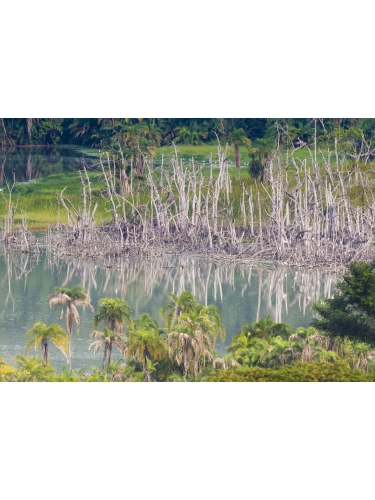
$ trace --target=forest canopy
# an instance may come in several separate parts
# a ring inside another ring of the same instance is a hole
[[[375,118],[290,118],[286,119],[276,118],[111,118],[1,118],[0,123],[0,147],[35,145],[71,144],[95,148],[113,147],[120,143],[132,149],[135,141],[141,146],[158,147],[172,142],[186,144],[202,144],[220,139],[229,141],[236,131],[242,130],[245,136],[251,140],[262,139],[273,142],[278,133],[282,132],[283,140],[296,145],[303,143],[312,143],[315,139],[329,141],[336,137],[340,140],[364,136],[368,141],[373,139],[375,127]]]

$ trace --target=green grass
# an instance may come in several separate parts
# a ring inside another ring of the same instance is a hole
[[[16,224],[20,221],[22,216],[21,211],[26,212],[29,229],[43,229],[52,224],[56,223],[59,218],[60,222],[67,223],[67,216],[65,211],[62,206],[59,214],[58,194],[65,188],[64,193],[76,207],[82,205],[81,190],[81,183],[77,173],[68,173],[66,174],[57,174],[45,177],[34,182],[15,184],[12,194],[12,202],[17,208],[14,218]],[[96,216],[96,221],[109,220],[109,215],[105,212],[104,202],[99,193],[103,186],[99,181],[99,175],[94,173],[89,173],[91,184],[93,199],[93,203],[98,202],[98,208]],[[7,205],[5,200],[9,200],[9,195],[3,190],[4,196],[0,198],[0,218],[6,214]]]
[[[61,173],[48,176],[33,182],[25,182],[14,185],[12,197],[13,203],[18,209],[15,215],[15,224],[21,220],[21,210],[27,213],[29,229],[43,229],[57,221],[67,223],[67,215],[62,206],[59,212],[58,194],[65,188],[64,194],[70,199],[74,206],[78,207],[82,204],[81,193],[81,184],[78,174],[74,173]],[[250,176],[247,168],[240,168],[240,181],[237,180],[238,173],[233,164],[228,168],[232,181],[232,197],[234,208],[234,218],[237,226],[241,226],[241,214],[240,205],[242,194],[242,182],[248,191],[252,190],[254,197],[256,192],[254,180]],[[199,161],[205,161],[208,167],[208,156],[213,152],[213,160],[217,159],[217,143],[212,144],[190,145],[178,145],[177,149],[182,158],[188,158],[192,156]],[[97,224],[110,220],[110,213],[106,212],[104,200],[100,196],[100,191],[104,186],[99,181],[99,173],[89,172],[94,203],[98,201],[98,209],[95,216]],[[359,206],[362,202],[362,189],[352,188],[350,192],[350,198],[352,203]],[[7,206],[5,200],[9,197],[4,188],[0,201],[0,219],[5,215]],[[260,192],[262,207],[262,212],[269,209],[269,198],[262,187]],[[173,147],[159,147],[157,159],[164,153],[168,159],[173,153]],[[295,157],[301,160],[311,158],[308,151],[302,149],[295,152]],[[242,157],[241,164],[246,165],[249,161],[248,150],[242,146],[241,151]],[[288,174],[292,187],[295,183],[295,169],[291,166],[288,170]],[[146,203],[148,199],[148,190],[142,190],[140,194],[140,203]],[[253,198],[255,203],[254,223],[257,223],[257,201]],[[234,150],[230,147],[228,157],[234,161]],[[210,169],[206,168],[202,170],[204,176],[209,177]],[[218,178],[218,168],[213,168],[213,177]],[[322,168],[321,154],[317,153],[317,159]],[[160,170],[155,168],[155,177],[160,176]],[[361,169],[369,169],[361,165]]]
[[[79,207],[83,204],[81,194],[82,188],[78,173],[59,173],[40,179],[35,182],[27,182],[15,184],[12,194],[13,205],[17,207],[14,218],[16,225],[21,222],[22,212],[26,213],[29,229],[40,230],[54,224],[58,221],[64,223],[68,222],[66,211],[63,207],[59,207],[58,195],[65,188],[64,195],[68,197],[75,207]],[[100,190],[104,188],[103,184],[99,182],[99,173],[89,172],[92,192],[93,204],[98,203],[98,207],[95,217],[97,224],[111,219],[110,213],[106,212],[104,200],[100,195]],[[229,172],[231,176],[235,209],[235,218],[239,213],[240,198],[242,193],[241,182],[245,182],[246,186],[250,189],[252,181],[246,168],[240,169],[241,181],[237,180],[238,173],[236,167],[230,167]],[[7,202],[9,196],[4,189],[4,197],[0,197],[0,218],[3,218],[7,210]],[[140,204],[146,203],[148,199],[148,190],[141,190],[140,197]],[[213,178],[218,177],[218,169],[213,167]],[[204,171],[204,176],[209,177],[210,171],[207,167]],[[155,176],[159,176],[159,171],[155,170]]]
[[[179,144],[176,145],[178,153],[182,158],[189,158],[193,157],[198,161],[203,161],[208,162],[209,155],[212,153],[213,162],[218,162],[218,147],[217,142],[212,142],[213,143],[195,145]],[[156,161],[160,162],[163,154],[167,159],[174,155],[174,148],[171,146],[164,146],[157,149]],[[240,146],[241,161],[241,165],[246,165],[250,162],[248,150],[245,146]],[[227,157],[231,163],[235,163],[234,147],[229,145],[227,153]],[[225,147],[225,143],[222,143],[222,150],[224,153]]]

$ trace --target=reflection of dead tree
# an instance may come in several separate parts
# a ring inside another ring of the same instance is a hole
[[[7,283],[7,287],[8,291],[7,296],[4,302],[3,313],[4,314],[7,309],[7,308],[9,301],[12,303],[12,311],[14,314],[15,305],[11,286],[13,274],[13,266],[9,254],[6,254],[5,259],[6,264],[7,268],[7,272],[1,284],[1,288],[5,288],[4,283],[6,279]]]
[[[273,319],[279,322],[284,322],[291,308],[297,308],[301,317],[311,313],[312,305],[322,297],[328,297],[336,281],[336,276],[318,269],[301,269],[293,271],[288,268],[263,265],[245,264],[228,261],[214,261],[198,255],[164,255],[154,259],[130,258],[119,258],[112,261],[108,268],[108,258],[94,259],[87,259],[83,257],[66,256],[56,260],[50,259],[49,267],[64,272],[66,286],[77,280],[84,285],[87,290],[93,288],[103,294],[117,296],[129,300],[130,295],[135,312],[142,312],[145,303],[155,302],[155,293],[167,297],[168,292],[179,294],[185,290],[190,290],[202,304],[208,304],[212,298],[219,303],[223,303],[227,299],[224,285],[233,289],[241,282],[239,293],[244,301],[249,296],[256,296],[253,313],[255,320],[270,312]]]
[[[12,284],[14,280],[24,280],[24,288],[26,288],[27,278],[29,274],[34,268],[39,261],[39,255],[37,254],[30,255],[17,252],[11,252],[4,246],[4,251],[3,258],[6,268],[6,273],[4,273],[0,285],[1,289],[7,288],[7,295],[4,301],[4,305],[2,315],[7,311],[9,312],[8,305],[10,302],[12,306],[13,313],[15,309],[15,304],[12,289]]]
[[[1,127],[2,131],[2,134],[0,134],[0,147],[4,149],[13,145],[13,143],[10,137],[8,136],[7,131],[5,125],[4,119],[2,118],[0,118]]]
[[[6,246],[7,245],[15,241],[14,232],[15,234],[14,219],[14,214],[17,207],[13,205],[12,198],[12,192],[15,184],[10,185],[6,178],[5,180],[6,189],[8,192],[8,196],[7,198],[2,190],[2,196],[6,204],[6,213],[4,217],[3,228],[3,240]]]
[[[5,195],[4,190],[1,190],[1,194],[6,204],[6,212],[4,216],[2,231],[0,231],[0,240],[5,244],[8,249],[19,249],[26,254],[30,251],[31,239],[31,234],[27,226],[26,213],[18,208],[17,204],[13,204],[13,192],[14,184],[11,185],[5,178],[5,188],[8,196]],[[18,213],[22,217],[18,224],[15,223],[15,214]]]

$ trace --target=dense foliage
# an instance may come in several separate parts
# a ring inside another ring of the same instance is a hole
[[[67,119],[29,118],[19,119],[3,118],[0,125],[0,144],[4,146],[38,144],[52,145],[57,143],[83,145],[91,147],[105,147],[120,141],[133,149],[136,144],[154,146],[173,141],[177,143],[198,144],[216,139],[216,134],[227,137],[234,129],[241,128],[249,138],[263,137],[267,123],[266,119],[247,118],[239,119],[183,118],[151,118],[147,119],[121,118],[77,118]]]
[[[312,382],[371,382],[375,381],[375,372],[365,373],[357,369],[353,370],[348,364],[342,361],[331,363],[323,363],[313,362],[308,364],[300,362],[292,366],[279,367],[275,369],[267,368],[244,368],[236,370],[232,369],[227,371],[219,370],[205,379],[209,382]]]
[[[301,142],[310,143],[316,138],[328,140],[338,136],[339,140],[346,139],[353,144],[360,139],[362,134],[369,140],[373,138],[375,127],[375,119],[345,118],[327,118],[323,119],[301,118],[278,119],[274,118],[147,118],[36,118],[2,118],[0,122],[0,145],[3,146],[39,144],[39,145],[68,144],[84,145],[90,147],[107,147],[121,142],[131,149],[146,145],[152,149],[160,145],[172,142],[190,144],[200,144],[215,140],[217,135],[235,143],[257,139],[274,139],[281,131],[280,142],[291,142],[296,145]]]
[[[73,318],[79,320],[76,306],[85,304],[91,307],[89,298],[82,287],[78,286],[73,288],[57,287],[49,297],[51,305],[65,307],[67,318],[67,333],[57,324],[48,326],[38,321],[27,333],[26,357],[19,355],[14,359],[14,365],[10,365],[0,358],[0,380],[7,381],[291,381],[375,381],[375,354],[373,337],[368,344],[362,330],[355,330],[355,334],[347,329],[340,330],[345,323],[339,322],[335,325],[335,315],[329,317],[330,324],[335,328],[328,330],[326,318],[314,321],[314,326],[294,329],[286,323],[276,323],[268,315],[250,324],[244,323],[240,332],[235,335],[223,358],[219,357],[215,347],[217,336],[225,340],[225,330],[220,312],[215,305],[202,306],[190,291],[184,291],[181,295],[169,294],[170,300],[160,309],[160,317],[165,320],[166,327],[162,328],[150,314],[144,313],[133,319],[130,307],[123,299],[104,298],[100,300],[100,306],[93,318],[94,329],[91,335],[94,339],[90,346],[96,355],[100,350],[104,353],[101,366],[77,372],[71,369],[71,355],[69,346]],[[347,299],[348,308],[345,312],[347,321],[352,321],[351,315],[358,318],[357,308],[362,307],[362,314],[374,315],[373,295],[375,263],[370,264],[351,264],[333,299],[326,300],[324,307],[317,305],[316,309],[324,314],[330,307],[337,306],[338,297]],[[49,360],[49,345],[58,347],[66,355],[71,370],[64,367],[61,374],[56,373]],[[42,359],[36,357],[28,359],[27,354],[33,345],[36,351],[41,348]],[[113,346],[120,352],[120,359],[112,361]],[[355,300],[357,309],[353,311],[350,306]],[[101,324],[104,330],[96,330]]]
[[[347,273],[343,276],[343,280],[337,286],[337,290],[332,299],[324,299],[314,306],[315,311],[319,313],[319,318],[314,320],[313,325],[320,330],[327,332],[329,335],[340,338],[347,338],[357,341],[375,343],[375,261],[369,264],[362,262],[353,262],[349,264]]]

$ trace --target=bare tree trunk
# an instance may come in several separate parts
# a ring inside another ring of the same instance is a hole
[[[108,363],[109,365],[111,361],[112,347],[112,341],[110,341],[108,348]]]
[[[147,350],[145,349],[143,353],[143,359],[142,363],[143,371],[145,375],[145,380],[146,382],[150,382],[152,381],[151,376],[147,368]]]
[[[44,361],[44,365],[47,366],[48,364],[49,353],[48,352],[48,341],[45,337],[42,341],[42,357]]]

